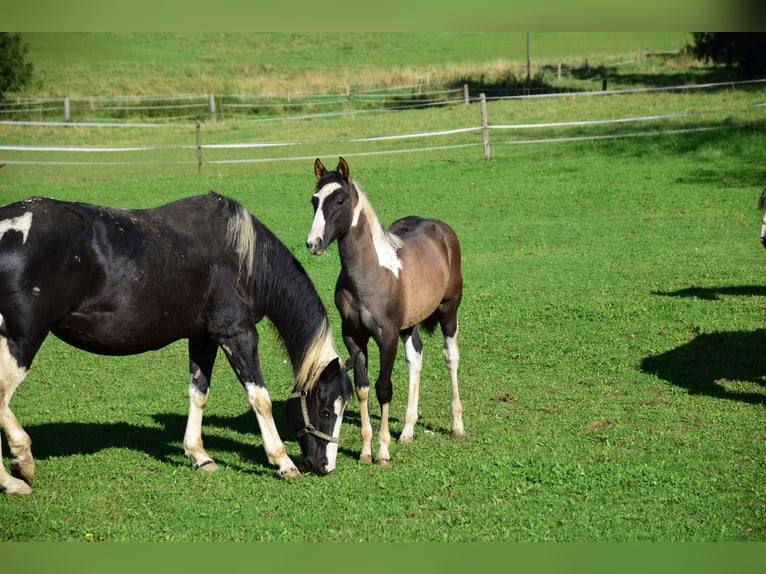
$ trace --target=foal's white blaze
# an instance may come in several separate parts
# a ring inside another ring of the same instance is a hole
[[[323,211],[324,202],[327,197],[342,186],[338,182],[334,182],[325,185],[317,191],[314,195],[318,200],[318,204],[316,210],[311,230],[307,238],[307,244],[314,246],[316,239],[322,239],[325,231],[326,222]]]
[[[22,233],[23,236],[22,243],[26,243],[31,225],[33,216],[32,212],[28,212],[23,215],[2,221],[0,221],[0,241],[6,232],[15,231]]]
[[[336,416],[335,424],[332,433],[333,437],[339,438],[344,411],[343,402],[341,396],[334,401],[334,412]],[[327,468],[327,472],[333,471],[336,467],[338,448],[338,442],[334,443],[328,443],[326,448]]]

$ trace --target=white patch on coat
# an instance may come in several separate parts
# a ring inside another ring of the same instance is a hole
[[[355,226],[360,214],[364,212],[371,230],[373,243],[378,260],[379,266],[389,269],[397,279],[402,268],[402,262],[398,255],[398,250],[402,245],[402,240],[397,236],[385,230],[376,215],[369,201],[366,196],[358,187],[356,187],[359,198],[359,202],[355,211],[354,224]]]
[[[31,226],[33,215],[31,211],[20,216],[2,221],[0,221],[0,241],[6,232],[15,231],[22,233],[23,237],[22,244],[26,243]]]
[[[14,392],[24,379],[27,373],[27,369],[19,365],[16,359],[11,353],[8,344],[7,338],[0,336],[0,395],[5,396],[5,406],[7,406]],[[1,416],[5,413],[0,413]]]

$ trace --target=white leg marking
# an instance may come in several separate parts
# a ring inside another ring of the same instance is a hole
[[[16,231],[22,233],[23,237],[22,244],[26,243],[31,225],[33,216],[32,212],[28,212],[23,215],[2,221],[0,221],[0,241],[6,232],[11,231]]]
[[[22,476],[30,483],[34,477],[34,462],[31,452],[31,440],[9,408],[10,401],[15,391],[27,375],[27,369],[20,367],[15,359],[11,354],[6,337],[0,337],[0,426],[5,432],[11,452],[17,458],[10,464],[13,472]],[[0,490],[9,493],[29,494],[33,491],[27,482],[18,479],[8,474],[2,462],[2,451],[0,446]]]
[[[371,441],[373,433],[369,411],[369,386],[357,391],[357,396],[359,403],[359,407],[361,423],[360,433],[362,441],[362,448],[359,460],[362,462],[372,462],[372,456]]]
[[[451,401],[452,425],[452,433],[457,438],[461,438],[465,436],[464,426],[462,420],[462,407],[458,390],[458,380],[457,375],[459,360],[459,352],[457,342],[457,329],[453,337],[445,337],[443,351],[450,374],[452,399]]]
[[[419,383],[422,366],[422,352],[417,352],[410,336],[405,342],[405,356],[409,371],[408,402],[405,415],[405,425],[399,439],[400,442],[412,442],[414,434],[414,428],[418,418],[419,387]]]
[[[391,440],[389,429],[389,403],[381,404],[381,424],[378,437],[378,453],[376,459],[377,464],[381,466],[386,466],[390,465],[390,456],[389,447]]]
[[[272,413],[272,404],[267,389],[254,383],[246,383],[245,386],[248,400],[255,412],[261,432],[267,457],[270,462],[278,467],[278,476],[285,478],[300,476],[300,472],[286,453],[285,447],[278,433]]]
[[[189,403],[189,410],[184,438],[184,451],[186,455],[194,459],[194,464],[195,468],[199,468],[209,471],[217,470],[217,466],[212,459],[204,449],[201,433],[202,422],[204,410],[208,399],[208,394],[202,394],[192,382],[193,376],[192,376],[188,387]]]

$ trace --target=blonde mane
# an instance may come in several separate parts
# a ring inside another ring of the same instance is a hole
[[[330,324],[324,319],[314,338],[306,349],[301,361],[299,365],[294,369],[295,384],[296,390],[302,390],[311,391],[318,380],[320,375],[328,364],[339,357],[338,352],[334,348]]]
[[[253,218],[245,208],[239,204],[235,204],[237,210],[230,214],[227,224],[226,239],[226,243],[227,247],[233,248],[238,256],[238,264],[240,275],[244,275],[245,280],[249,280],[253,274],[254,266],[254,253],[256,234],[253,222]]]
[[[390,269],[397,278],[402,265],[397,253],[403,242],[401,238],[389,232],[383,227],[367,197],[356,183],[353,183],[358,195],[359,200],[355,209],[352,227],[357,226],[360,215],[363,213],[367,220],[371,230],[373,243],[380,266]]]

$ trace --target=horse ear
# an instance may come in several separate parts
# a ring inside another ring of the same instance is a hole
[[[314,172],[317,179],[317,180],[321,180],[324,175],[326,172],[326,170],[319,158],[317,158],[314,165]]]
[[[350,180],[350,176],[349,167],[347,163],[343,157],[339,157],[339,163],[337,169],[338,172],[344,180]]]

